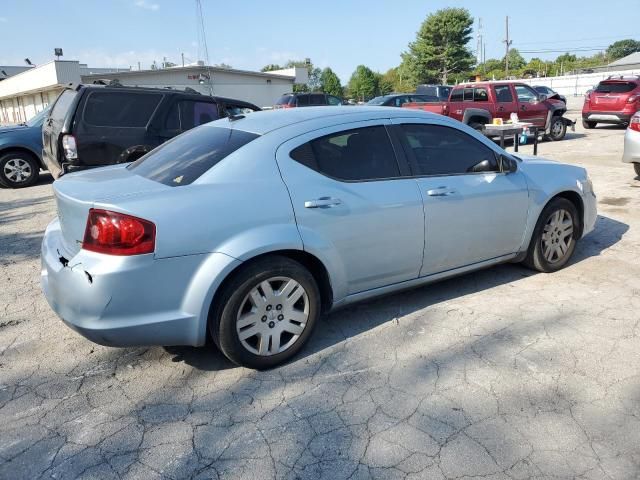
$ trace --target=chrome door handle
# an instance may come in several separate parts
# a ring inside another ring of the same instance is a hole
[[[343,204],[340,199],[328,197],[322,197],[317,199],[305,201],[304,206],[306,208],[329,208]]]
[[[426,192],[428,196],[442,197],[447,196],[455,195],[456,194],[456,190],[448,188],[449,187],[438,187],[438,188],[430,190]]]

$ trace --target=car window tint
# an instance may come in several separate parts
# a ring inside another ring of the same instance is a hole
[[[312,105],[326,105],[326,101],[325,96],[324,94],[313,94],[309,95],[309,104]]]
[[[537,93],[532,89],[523,85],[517,85],[514,87],[517,95],[518,101],[523,102],[530,102],[537,99]]]
[[[474,89],[472,88],[464,88],[463,91],[463,101],[473,101],[473,95]]]
[[[161,94],[104,91],[90,93],[84,109],[84,121],[89,125],[108,127],[145,127],[162,98]]]
[[[177,102],[171,106],[166,118],[165,123],[165,128],[168,130],[180,130],[180,114],[179,110],[180,104]]]
[[[331,105],[340,105],[342,104],[342,100],[339,98],[334,96],[328,95],[327,98],[328,104]]]
[[[404,104],[408,102],[409,102],[409,98],[406,96],[399,96],[394,99],[394,104],[396,107],[400,107]]]
[[[413,124],[403,124],[400,128],[404,133],[408,145],[415,158],[410,158],[412,170],[417,175],[453,175],[471,173],[478,171],[499,171],[498,163],[493,151],[462,131],[453,128],[435,125]]]
[[[479,87],[474,89],[474,102],[487,102],[488,100],[488,93],[486,88]]]
[[[298,96],[297,97],[297,106],[308,106],[309,104],[309,96],[307,95],[300,95]]]
[[[496,98],[497,102],[513,102],[513,96],[510,87],[507,85],[502,85],[500,86],[495,86],[494,89],[496,94]]]
[[[451,102],[455,102],[453,101],[459,102],[463,101],[463,90],[461,87],[460,89],[456,89],[452,91],[450,99]]]
[[[448,99],[451,89],[450,87],[441,87],[439,88],[439,92],[438,94],[439,98],[444,99],[444,100]]]
[[[595,91],[599,93],[627,93],[632,91],[636,86],[636,84],[632,82],[601,82],[596,87]]]
[[[240,130],[207,126],[200,126],[163,144],[127,167],[131,171],[138,175],[169,186],[181,186],[190,184],[215,165],[229,155],[258,137],[258,135]]]
[[[344,131],[321,137],[304,144],[291,152],[291,157],[295,160],[310,168],[335,179],[351,181],[358,181],[391,178],[400,176],[399,169],[392,146],[385,128],[381,126],[375,126]]]
[[[56,121],[63,121],[70,106],[78,93],[74,90],[69,90],[67,89],[62,92],[56,101],[50,115],[50,118]]]
[[[287,105],[291,103],[295,103],[292,101],[296,98],[294,96],[290,94],[285,94],[287,95],[283,95],[276,101],[276,105]]]

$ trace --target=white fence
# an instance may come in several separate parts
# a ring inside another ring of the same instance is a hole
[[[560,94],[567,96],[579,96],[583,95],[601,81],[611,76],[628,75],[640,75],[640,69],[635,70],[613,71],[560,76],[554,77],[545,77],[529,79],[520,79],[519,81],[532,85],[543,85],[553,89]]]

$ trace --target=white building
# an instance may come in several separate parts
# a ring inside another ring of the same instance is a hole
[[[114,80],[125,86],[184,89],[189,87],[203,94],[233,98],[250,102],[260,107],[272,106],[281,95],[292,91],[294,84],[302,84],[308,82],[308,74],[307,69],[298,67],[289,69],[267,72],[259,72],[216,67],[208,67],[196,64],[182,67],[172,67],[163,69],[147,70],[133,70],[115,73],[82,75],[83,83],[93,83],[97,81],[103,81],[108,82]]]
[[[55,60],[9,76],[0,82],[0,124],[20,123],[27,121],[54,101],[59,93],[65,86],[102,81],[118,80],[122,85],[133,86],[182,89],[189,87],[204,94],[210,94],[210,84],[214,95],[235,98],[253,103],[260,107],[273,105],[282,94],[292,91],[294,84],[308,82],[307,69],[299,67],[267,73],[195,65],[153,70],[141,70],[98,68],[91,68],[77,61]]]
[[[14,72],[18,69],[23,70],[0,80],[0,123],[6,124],[19,123],[27,121],[54,101],[61,90],[67,85],[80,83],[82,75],[106,73],[117,71],[118,69],[91,68],[77,61],[56,60],[34,67],[2,67],[7,73]]]

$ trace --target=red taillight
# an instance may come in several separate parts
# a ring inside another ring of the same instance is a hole
[[[146,220],[121,213],[98,209],[90,209],[82,245],[83,249],[95,252],[113,255],[135,255],[153,253],[155,246],[156,229],[154,224]]]
[[[639,95],[632,95],[627,99],[627,103],[633,103],[637,101],[640,97]]]
[[[640,115],[635,114],[637,115],[632,116],[629,124],[629,128],[632,130],[640,132]]]

